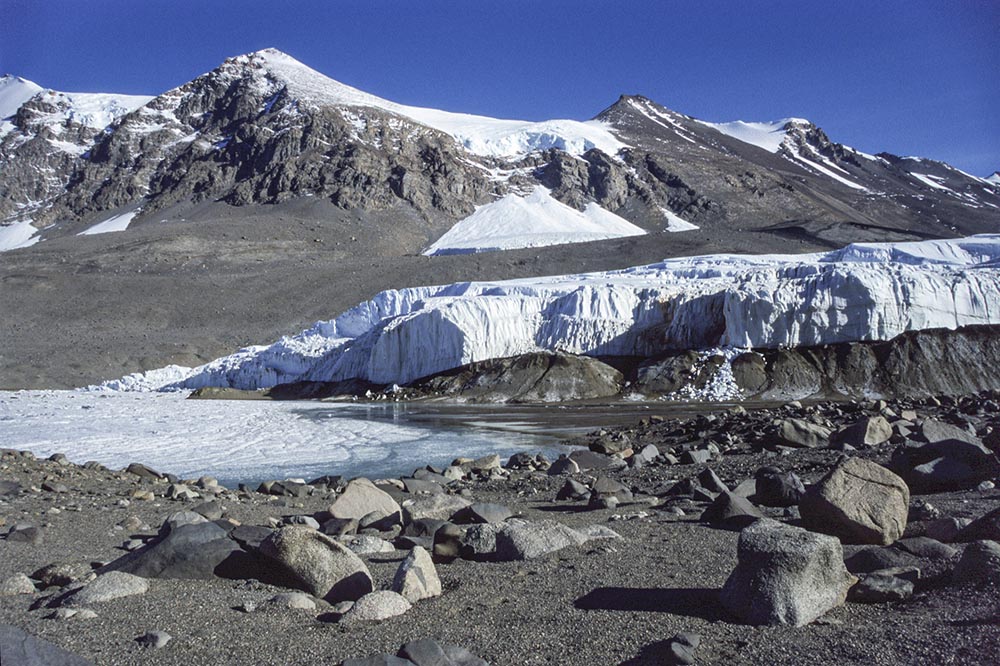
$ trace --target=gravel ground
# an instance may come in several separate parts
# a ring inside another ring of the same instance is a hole
[[[509,478],[475,483],[470,487],[476,500],[505,503],[529,519],[554,519],[569,525],[605,524],[620,533],[622,540],[595,541],[532,561],[497,563],[458,561],[437,566],[445,592],[439,597],[418,602],[407,614],[380,623],[345,626],[329,621],[323,606],[316,611],[264,609],[243,613],[241,604],[262,601],[281,590],[255,581],[217,579],[209,581],[151,580],[148,593],[95,605],[96,620],[48,620],[42,593],[0,598],[0,619],[101,664],[311,664],[396,650],[404,642],[429,636],[465,647],[494,664],[662,664],[666,642],[678,631],[694,631],[703,637],[696,656],[701,664],[992,664],[1000,650],[1000,594],[996,585],[965,586],[931,585],[906,602],[875,604],[847,603],[806,627],[752,627],[737,623],[717,604],[716,595],[736,563],[736,532],[711,528],[696,521],[703,505],[688,504],[687,516],[676,517],[656,508],[656,498],[611,510],[583,511],[583,505],[552,501],[564,479],[515,473]],[[133,516],[151,527],[141,533],[152,534],[167,515],[197,503],[167,500],[159,495],[166,487],[122,472],[94,470],[7,453],[0,460],[0,480],[18,480],[27,490],[14,497],[0,498],[0,517],[8,526],[23,521],[43,526],[43,541],[36,545],[0,540],[0,580],[19,572],[30,574],[48,563],[109,561],[123,554],[118,548],[131,533],[115,526]],[[797,471],[807,483],[818,479],[841,453],[810,448],[780,456],[746,447],[710,465],[730,486],[766,463]],[[222,500],[229,517],[246,524],[264,524],[268,517],[317,513],[330,505],[332,490],[300,499],[276,498],[253,493],[229,493]],[[977,517],[1000,505],[1000,490],[956,492],[922,496],[948,516]],[[699,472],[702,465],[664,465],[613,473],[640,491]],[[378,588],[388,586],[404,552],[365,556]],[[166,630],[174,639],[163,649],[141,649],[134,639],[150,630]],[[126,500],[138,486],[158,491],[153,501]],[[70,491],[58,494],[38,489],[44,481],[61,481]],[[884,461],[892,447],[865,452],[865,456]],[[625,521],[613,517],[643,512],[647,515]]]

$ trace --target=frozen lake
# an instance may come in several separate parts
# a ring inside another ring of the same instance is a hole
[[[569,449],[557,444],[559,436],[576,430],[569,425],[558,432],[537,422],[522,420],[518,414],[486,407],[439,411],[421,406],[393,404],[348,404],[298,401],[290,402],[185,400],[186,393],[89,393],[66,391],[0,392],[0,446],[28,450],[43,458],[60,451],[74,462],[96,461],[117,470],[134,461],[187,478],[208,474],[226,485],[263,480],[340,474],[346,476],[399,476],[425,464],[446,465],[457,456],[476,457],[495,452],[504,459],[518,451],[543,452],[553,459]]]

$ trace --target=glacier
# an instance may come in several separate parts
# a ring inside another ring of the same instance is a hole
[[[402,384],[469,363],[539,351],[554,351],[595,356],[653,356],[673,350],[724,348],[777,348],[889,339],[908,331],[1000,323],[1000,233],[956,239],[892,243],[859,243],[832,252],[796,255],[710,255],[673,259],[624,270],[490,282],[472,282],[384,291],[338,316],[269,345],[248,347],[194,369],[173,368],[134,375],[93,387],[114,390],[178,390],[212,386],[254,389],[295,381],[366,380],[376,384]]]

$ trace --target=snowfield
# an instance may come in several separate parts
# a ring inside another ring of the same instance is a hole
[[[460,221],[425,251],[424,255],[436,255],[483,252],[564,244],[630,236],[645,235],[645,231],[592,202],[581,212],[553,198],[546,188],[538,186],[526,198],[512,193],[492,203],[478,207],[472,215]]]
[[[41,240],[38,235],[39,229],[33,226],[32,220],[28,219],[5,225],[0,225],[0,252],[27,247],[33,245]]]
[[[748,122],[740,120],[722,123],[715,123],[704,121],[698,121],[727,135],[749,144],[759,147],[772,153],[777,153],[786,140],[788,126],[798,124],[809,124],[808,120],[797,118],[787,118],[769,122]]]
[[[468,363],[544,350],[599,356],[649,356],[680,349],[796,347],[851,341],[888,340],[906,331],[1000,323],[1000,235],[983,235],[960,239],[904,243],[856,244],[828,253],[797,255],[713,255],[675,259],[619,271],[492,282],[474,282],[386,291],[334,318],[267,346],[254,346],[190,370],[174,367],[112,381],[93,388],[116,390],[190,389],[211,385],[251,389],[299,380],[330,381],[359,378],[379,384],[404,383]]]
[[[115,215],[90,227],[76,235],[92,235],[122,231],[126,230],[131,222],[141,211],[141,209]]]

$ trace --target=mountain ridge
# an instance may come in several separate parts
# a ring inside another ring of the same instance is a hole
[[[700,192],[699,184],[652,165],[648,156],[626,157],[642,150],[629,128],[637,113],[654,131],[655,139],[677,150],[682,142],[751,162],[726,164],[733,170],[728,188],[756,198],[776,188],[794,189],[794,184],[768,178],[755,169],[773,170],[776,163],[754,151],[761,149],[829,182],[823,188],[843,186],[864,194],[898,196],[901,188],[911,197],[951,196],[959,206],[1000,206],[1000,192],[989,179],[980,179],[933,160],[867,154],[830,140],[821,128],[804,119],[790,118],[772,123],[710,123],[670,110],[640,95],[626,95],[588,121],[554,120],[537,122],[499,119],[396,104],[334,80],[274,48],[226,59],[220,66],[154,98],[104,95],[109,101],[119,97],[130,101],[106,111],[108,128],[64,109],[56,136],[50,124],[30,122],[31,102],[46,94],[65,97],[71,107],[73,95],[40,90],[20,105],[0,137],[0,215],[5,224],[29,219],[39,228],[141,206],[147,214],[181,203],[212,199],[235,205],[271,203],[299,196],[324,196],[343,208],[389,208],[402,201],[427,218],[439,214],[458,220],[483,203],[517,192],[530,192],[536,182],[551,188],[556,198],[580,210],[593,201],[617,213],[632,199],[644,202],[628,221],[649,227],[665,223],[664,212],[693,223],[727,204]],[[54,175],[38,185],[20,165],[43,162]],[[332,170],[315,158],[317,153],[342,159]],[[295,141],[279,141],[263,135],[295,132]],[[850,204],[864,222],[864,201]],[[746,216],[745,205],[737,205],[729,217]],[[964,234],[990,230],[982,227],[951,230]],[[927,164],[931,173],[916,173],[916,164]],[[586,174],[581,173],[577,158],[587,162]],[[289,159],[297,159],[299,168],[288,168]],[[338,150],[322,149],[333,142]]]

